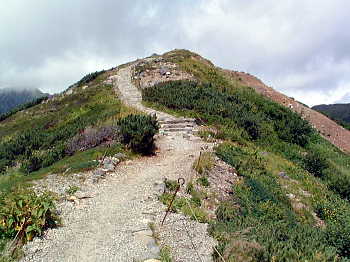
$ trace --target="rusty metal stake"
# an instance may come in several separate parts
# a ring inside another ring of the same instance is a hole
[[[200,163],[202,155],[202,151],[200,151],[200,154],[198,160],[197,161],[196,170],[199,174],[198,170]]]
[[[185,184],[185,179],[183,178],[179,178],[178,181],[178,185],[171,201],[169,205],[165,215],[162,221],[161,225],[163,226],[164,223],[167,216],[171,209],[173,203],[175,199],[176,195],[180,189],[181,186]]]

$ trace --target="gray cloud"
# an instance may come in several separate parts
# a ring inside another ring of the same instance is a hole
[[[0,55],[0,86],[36,86],[47,92],[59,92],[88,72],[108,68],[135,58],[149,55],[154,52],[161,53],[174,48],[185,48],[197,52],[213,61],[217,65],[227,68],[246,71],[256,75],[273,87],[308,104],[329,103],[345,99],[350,89],[350,56],[349,47],[350,33],[347,29],[349,23],[347,17],[350,4],[347,0],[327,0],[313,1],[289,0],[278,2],[272,0],[232,1],[227,0],[155,1],[140,0],[134,1],[98,0],[55,0],[51,1],[41,0],[26,1],[16,0],[4,0],[0,12]]]
[[[335,102],[338,103],[350,103],[350,92],[347,93],[347,94],[342,97],[342,98]]]

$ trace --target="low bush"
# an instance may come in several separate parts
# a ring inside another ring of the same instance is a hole
[[[103,71],[98,71],[91,73],[90,73],[86,75],[80,80],[76,83],[70,86],[69,88],[76,86],[81,86],[85,84],[87,84],[94,80],[99,76],[105,72],[105,70],[101,70]]]
[[[334,246],[337,250],[338,254],[343,257],[350,258],[350,210],[346,204],[336,197],[329,197],[323,199],[317,203],[315,211],[320,218],[327,223],[327,225],[324,231],[325,235],[325,240],[329,245]]]
[[[341,197],[350,201],[350,174],[336,175],[333,172],[329,171],[323,178],[325,181],[329,189],[335,192],[341,196]]]
[[[168,191],[172,192],[176,191],[176,190],[179,186],[179,185],[178,181],[174,180],[165,179],[164,182],[165,186]]]
[[[210,183],[207,177],[205,176],[200,176],[202,177],[198,178],[197,182],[201,185],[205,187],[209,187],[210,185]]]
[[[338,244],[330,238],[333,234],[300,221],[298,215],[294,213],[289,199],[275,176],[269,170],[269,165],[259,158],[257,153],[249,149],[239,148],[229,144],[221,144],[217,150],[218,156],[226,162],[236,168],[239,173],[244,176],[243,182],[235,185],[233,199],[220,205],[216,213],[218,222],[212,226],[211,232],[219,241],[218,248],[228,261],[236,261],[242,254],[240,241],[232,243],[232,239],[241,240],[248,246],[256,243],[259,248],[249,255],[251,261],[340,261],[339,255],[347,257],[343,250],[347,247],[346,237],[349,232],[341,230],[334,231],[334,235],[344,234]],[[221,261],[219,256],[216,261]]]
[[[326,158],[316,152],[311,152],[307,154],[304,159],[304,165],[305,169],[315,176],[318,177],[323,177],[324,173],[324,170],[329,167],[328,163]]]
[[[173,110],[191,110],[198,114],[202,120],[210,124],[214,124],[236,125],[237,127],[245,130],[251,140],[262,140],[272,136],[276,136],[283,141],[290,143],[299,145],[304,147],[308,144],[312,129],[308,123],[295,113],[288,109],[259,95],[253,90],[249,88],[228,89],[221,86],[216,86],[213,82],[201,83],[181,80],[176,81],[160,83],[152,87],[143,90],[143,100],[161,105]],[[223,83],[221,79],[218,83]]]
[[[229,201],[225,202],[220,203],[220,204],[216,211],[216,216],[218,221],[223,222],[229,222],[234,220],[235,219],[239,216],[239,210],[237,206],[236,206],[231,202],[227,202]]]
[[[118,125],[122,141],[122,143],[127,144],[134,151],[138,153],[144,154],[148,154],[152,153],[155,147],[154,142],[154,137],[159,130],[159,126],[155,114],[154,116],[136,115],[130,115],[118,121]]]
[[[55,206],[52,198],[49,194],[45,193],[41,195],[37,195],[33,191],[25,190],[21,190],[14,192],[0,195],[0,238],[8,238],[12,239],[16,237],[19,243],[23,243],[27,241],[32,240],[34,236],[42,234],[43,230],[52,227],[56,227],[59,223],[59,219],[55,212]]]

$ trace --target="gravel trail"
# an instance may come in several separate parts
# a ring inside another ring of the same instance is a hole
[[[172,131],[165,135],[159,135],[156,142],[159,151],[154,157],[143,157],[136,160],[123,162],[99,184],[89,184],[82,186],[82,191],[94,197],[82,200],[78,205],[68,203],[62,207],[63,227],[47,231],[42,238],[37,238],[24,247],[25,255],[22,261],[137,261],[142,261],[153,258],[158,258],[160,250],[153,237],[149,225],[153,223],[159,225],[159,220],[165,212],[165,207],[158,201],[157,196],[163,189],[163,178],[176,179],[183,176],[187,180],[192,174],[192,164],[205,144],[198,138],[193,135],[187,130]],[[207,235],[207,224],[199,224],[179,214],[171,214],[164,227],[162,236],[174,236],[178,238],[159,242],[167,242],[173,252],[173,261],[211,261],[212,246],[216,244],[214,240]],[[156,113],[159,119],[170,122],[177,119],[167,114],[146,108],[141,103],[141,94],[131,82],[131,67],[120,69],[113,82],[125,103],[138,109],[150,113]],[[181,225],[191,232],[179,233]],[[175,228],[175,222],[184,221]],[[174,222],[174,227],[170,224]]]

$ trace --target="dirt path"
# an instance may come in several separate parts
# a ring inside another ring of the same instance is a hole
[[[177,119],[166,114],[141,106],[141,94],[131,82],[131,68],[129,67],[120,70],[114,78],[114,83],[125,103],[138,109],[150,113],[156,113],[159,119],[163,121],[162,131],[170,135],[161,136],[156,140],[160,151],[155,157],[146,157],[130,162],[123,163],[101,183],[96,185],[88,184],[82,190],[87,194],[93,195],[93,198],[85,200],[75,207],[64,208],[62,212],[64,227],[48,231],[44,237],[37,239],[25,247],[25,257],[22,261],[141,261],[152,258],[157,258],[160,251],[153,238],[149,226],[151,222],[159,225],[159,219],[164,213],[164,206],[156,199],[164,178],[176,179],[180,177],[188,178],[192,172],[192,163],[198,155],[203,144],[201,140],[191,135],[193,124],[183,119]],[[174,239],[171,248],[175,257],[174,261],[211,261],[212,246],[216,243],[206,233],[207,225],[193,222],[187,218],[175,214],[170,216],[169,221],[173,221],[175,217],[183,222],[189,232],[177,233],[178,239]],[[166,223],[164,229],[170,232],[179,230]]]

